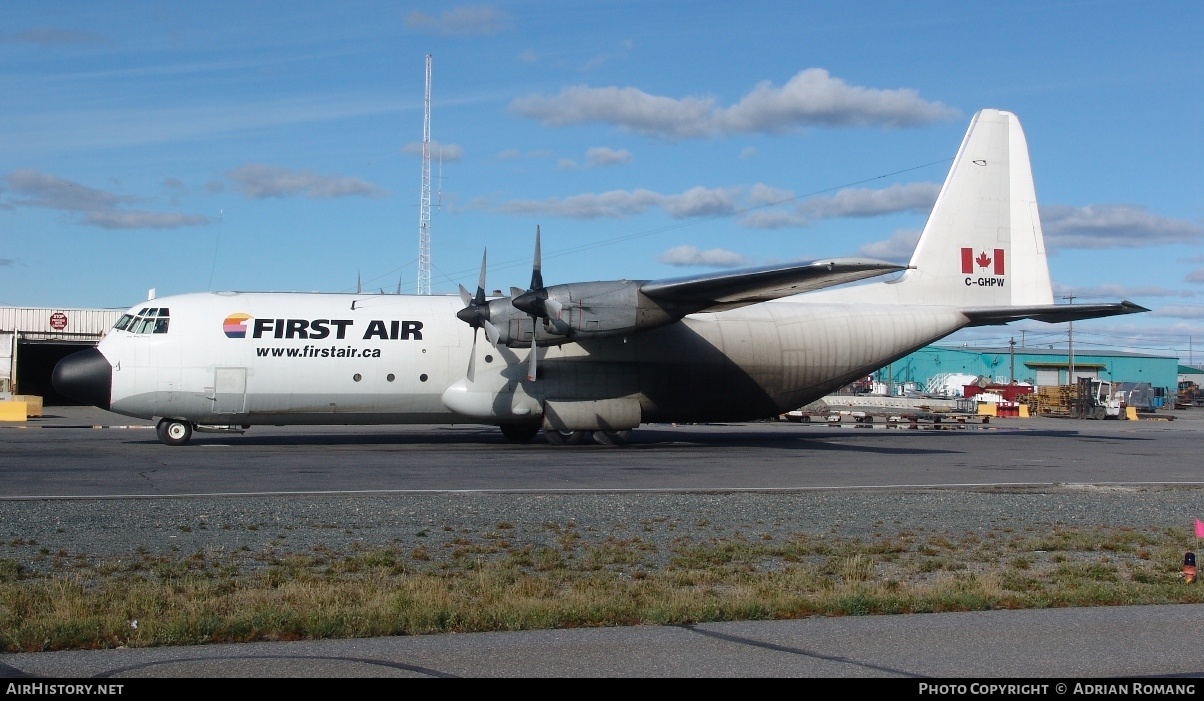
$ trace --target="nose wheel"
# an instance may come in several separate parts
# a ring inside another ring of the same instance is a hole
[[[156,428],[157,436],[162,443],[172,446],[177,446],[186,444],[191,438],[193,431],[193,427],[191,423],[183,420],[165,418],[160,420]]]

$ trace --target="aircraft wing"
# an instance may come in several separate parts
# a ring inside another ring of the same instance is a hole
[[[853,258],[836,258],[801,264],[767,266],[727,272],[651,281],[640,286],[640,292],[652,299],[690,305],[704,305],[697,311],[721,311],[881,275],[905,270],[907,266],[877,260]]]
[[[963,309],[963,313],[972,320],[970,326],[999,325],[1022,319],[1032,319],[1048,323],[1059,323],[1087,319],[1150,311],[1150,310],[1126,300],[1118,303],[1081,304],[1071,305],[1046,305],[983,307]]]

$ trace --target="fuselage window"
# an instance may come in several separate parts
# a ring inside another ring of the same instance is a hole
[[[169,324],[169,318],[161,316],[155,320],[153,333],[158,334],[167,333]]]
[[[127,328],[134,319],[133,315],[127,314],[123,314],[116,323],[113,328],[116,330],[126,330]]]

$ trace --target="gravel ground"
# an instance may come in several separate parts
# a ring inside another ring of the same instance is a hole
[[[649,560],[663,563],[676,542],[702,543],[721,538],[778,539],[795,534],[852,539],[888,538],[900,532],[964,534],[1003,529],[1046,531],[1058,525],[1085,527],[1182,528],[1187,535],[1194,515],[1204,513],[1204,489],[1197,487],[1078,487],[960,490],[943,489],[724,493],[516,494],[469,493],[282,497],[246,497],[16,501],[0,503],[0,558],[14,559],[31,569],[44,570],[83,557],[91,561],[144,555],[189,555],[200,552],[238,562],[247,570],[264,566],[263,555],[288,555],[323,550],[329,555],[349,555],[362,550],[393,548],[408,552],[421,545],[435,559],[450,549],[453,540],[556,547],[567,531],[575,532],[581,544],[636,537],[656,547]]]

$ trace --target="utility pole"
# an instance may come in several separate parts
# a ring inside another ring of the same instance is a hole
[[[1009,342],[1010,350],[1010,382],[1015,383],[1015,350],[1016,342],[1014,337],[1012,337]]]
[[[419,240],[418,283],[418,295],[431,295],[430,210],[431,201],[430,120],[431,95],[432,55],[427,54],[425,60],[424,125],[423,131]]]
[[[1075,371],[1073,349],[1073,320],[1068,323],[1068,384],[1077,384],[1074,377]],[[1074,295],[1070,295],[1063,297],[1071,304],[1073,304]]]

